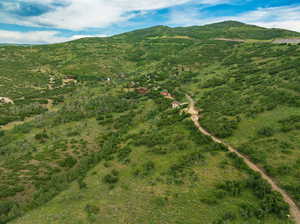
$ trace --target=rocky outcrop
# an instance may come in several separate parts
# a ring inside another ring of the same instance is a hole
[[[11,98],[5,97],[0,97],[0,104],[14,104],[13,100],[9,99]]]
[[[278,39],[273,41],[273,43],[280,44],[286,43],[287,44],[296,44],[300,43],[300,38],[293,38],[289,39]]]

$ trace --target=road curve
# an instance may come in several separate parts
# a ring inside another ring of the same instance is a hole
[[[187,111],[191,116],[192,121],[200,132],[205,135],[211,137],[213,141],[217,143],[222,144],[231,152],[236,154],[238,157],[242,158],[248,167],[254,171],[255,171],[261,174],[262,178],[266,180],[271,186],[273,190],[281,194],[284,200],[289,206],[290,214],[296,224],[300,224],[300,211],[298,207],[294,201],[288,194],[287,192],[277,185],[273,179],[269,176],[258,166],[251,161],[245,156],[239,152],[238,151],[238,150],[226,143],[222,140],[214,136],[202,127],[199,122],[199,113],[195,106],[195,101],[189,95],[185,95],[189,101],[189,105]]]

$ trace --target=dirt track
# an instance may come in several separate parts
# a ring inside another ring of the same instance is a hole
[[[211,134],[200,125],[199,120],[199,113],[195,106],[195,103],[193,99],[188,95],[186,95],[189,101],[189,106],[187,112],[191,115],[191,119],[192,119],[195,125],[201,133],[207,136],[210,136],[214,142],[222,144],[226,146],[229,151],[235,153],[238,157],[242,158],[249,168],[261,174],[262,178],[266,180],[271,186],[274,191],[279,192],[282,196],[285,202],[289,204],[290,210],[290,214],[296,224],[300,224],[300,211],[296,204],[293,200],[287,193],[287,192],[278,186],[273,179],[266,174],[261,168],[252,162],[245,156],[238,152],[238,150],[231,146],[226,143],[220,139],[216,137]]]

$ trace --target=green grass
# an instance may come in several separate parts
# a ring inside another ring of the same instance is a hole
[[[124,163],[113,160],[101,163],[91,170],[83,180],[87,187],[81,190],[77,182],[72,183],[68,189],[60,194],[47,204],[29,213],[12,223],[67,223],[207,223],[211,223],[229,214],[233,216],[231,223],[242,223],[244,219],[239,215],[241,204],[250,203],[254,206],[259,206],[259,201],[250,190],[243,190],[239,197],[225,196],[217,196],[218,185],[227,181],[246,181],[248,174],[235,168],[224,152],[206,150],[190,141],[186,132],[180,124],[174,124],[171,131],[168,126],[162,127],[161,132],[166,128],[175,136],[170,139],[174,140],[180,132],[181,140],[187,143],[185,148],[178,151],[169,142],[167,146],[168,151],[167,155],[154,154],[150,152],[151,148],[144,146],[131,146],[132,151],[129,157],[131,161]],[[206,160],[187,169],[187,173],[182,178],[182,184],[174,184],[168,183],[168,169],[183,157],[194,151],[201,151]],[[146,161],[152,161],[155,165],[153,170],[145,176],[134,176],[135,171],[142,168]],[[103,177],[110,172],[117,169],[119,181],[111,186],[103,182]],[[264,217],[265,223],[284,223],[284,220],[279,220],[272,215]],[[85,209],[88,204],[99,208],[96,214],[88,214]],[[256,218],[251,217],[252,223],[260,223]],[[192,171],[193,176],[187,175]],[[142,126],[147,128],[147,123]],[[134,144],[134,140],[129,141]]]
[[[279,121],[293,115],[300,115],[300,110],[299,108],[287,107],[279,107],[271,111],[267,111],[260,114],[257,117],[253,118],[245,118],[240,122],[238,127],[234,132],[233,136],[228,138],[227,140],[235,145],[240,145],[245,142],[257,137],[257,134],[258,130],[264,127],[271,127],[274,129],[280,129],[280,124],[277,122]],[[281,134],[283,138],[280,138],[280,134],[278,134],[278,138],[283,140],[283,139],[288,137],[284,134]]]
[[[10,130],[0,131],[0,209],[4,209],[5,215],[0,217],[4,223],[9,219],[24,215],[12,223],[199,223],[269,223],[289,223],[285,216],[280,218],[280,211],[286,212],[282,200],[267,190],[264,195],[258,195],[265,184],[253,179],[255,175],[243,167],[240,161],[224,152],[217,146],[202,139],[184,117],[178,117],[179,112],[170,110],[170,102],[160,96],[159,91],[168,90],[177,100],[185,101],[184,92],[193,95],[199,108],[203,109],[201,124],[213,134],[238,147],[238,149],[264,168],[299,204],[299,128],[296,121],[283,120],[299,113],[299,65],[300,53],[298,45],[278,45],[267,43],[276,38],[298,37],[299,33],[288,31],[256,27],[231,21],[200,27],[172,28],[160,26],[119,35],[109,38],[88,38],[61,44],[37,46],[0,46],[0,96],[9,97],[15,101],[15,105],[0,105],[0,124],[29,119],[31,120]],[[212,40],[216,38],[241,38],[252,42],[240,43]],[[77,80],[77,85],[61,86],[62,80],[70,76]],[[46,111],[43,102],[48,99],[53,100],[55,110]],[[149,94],[141,95],[133,90],[139,87],[149,88]],[[230,184],[236,184],[241,192],[236,195],[232,195]],[[50,76],[55,78],[54,89],[48,88]],[[277,201],[270,211],[268,198]],[[106,182],[118,182],[109,184],[101,181],[106,175]],[[113,170],[118,170],[117,180]],[[78,189],[86,184],[87,188]],[[132,92],[123,91],[131,88]]]

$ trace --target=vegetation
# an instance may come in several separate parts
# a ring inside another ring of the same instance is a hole
[[[161,26],[127,33],[107,38],[87,38],[61,44],[37,46],[0,46],[0,97],[9,97],[15,104],[0,104],[0,162],[0,223],[152,223],[256,223],[293,223],[288,217],[288,207],[279,194],[273,192],[268,184],[258,175],[250,170],[242,160],[197,131],[187,114],[183,112],[184,105],[172,109],[172,100],[164,98],[161,93],[170,93],[177,101],[186,102],[185,93],[190,93],[197,102],[197,107],[202,109],[200,122],[210,132],[237,147],[239,151],[264,168],[268,174],[300,204],[299,184],[300,156],[299,146],[300,88],[300,54],[299,45],[273,44],[272,40],[277,38],[300,37],[299,33],[274,29],[266,29],[231,21],[199,27],[173,28]],[[244,39],[244,42],[220,40],[216,38]]]

